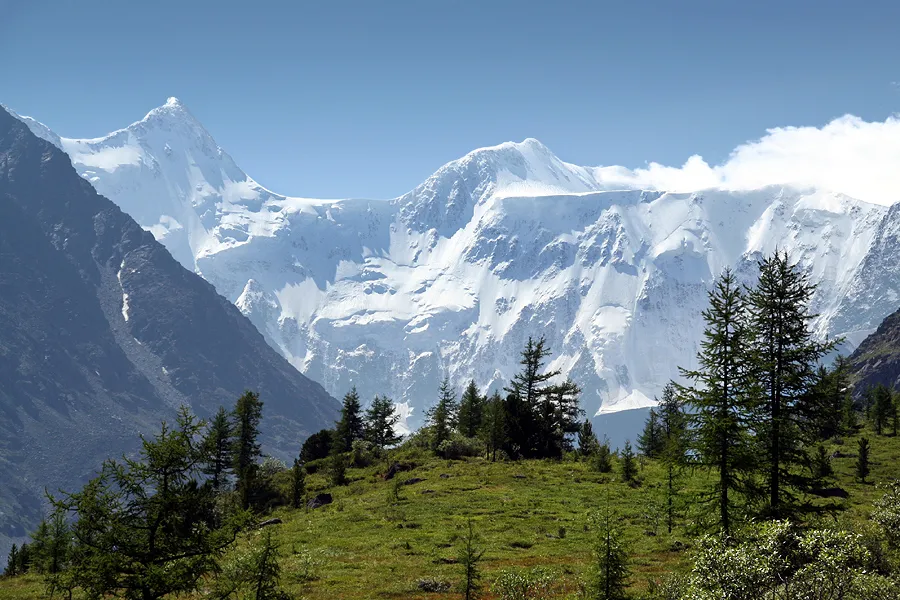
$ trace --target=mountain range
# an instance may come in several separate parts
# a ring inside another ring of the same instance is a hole
[[[140,434],[153,434],[162,419],[172,420],[179,405],[186,404],[200,417],[208,417],[221,406],[231,407],[244,389],[258,390],[265,405],[261,439],[265,453],[292,460],[306,435],[332,424],[339,404],[318,384],[308,379],[270,347],[247,317],[203,279],[180,265],[152,235],[76,173],[67,154],[36,136],[19,120],[0,108],[0,431],[0,557],[34,528],[41,516],[45,490],[71,489],[94,473],[104,460],[137,449]]]
[[[810,272],[817,287],[812,308],[818,315],[813,325],[820,336],[844,337],[843,351],[850,352],[897,307],[900,211],[825,190],[774,186],[750,191],[702,190],[674,193],[657,190],[623,189],[613,167],[582,167],[563,162],[536,139],[479,149],[441,167],[423,183],[399,198],[326,200],[286,196],[271,192],[243,172],[182,103],[172,98],[139,121],[99,139],[68,139],[31,118],[20,117],[34,133],[67,152],[77,172],[160,241],[185,268],[198,273],[247,316],[267,341],[296,368],[339,398],[354,384],[366,400],[383,393],[398,401],[404,428],[416,428],[445,376],[459,389],[471,378],[485,391],[501,388],[518,368],[518,353],[529,336],[545,336],[554,353],[551,365],[580,384],[587,414],[600,416],[652,405],[666,382],[678,376],[678,366],[692,367],[702,329],[701,317],[710,283],[728,265],[750,282],[759,258],[779,247]]]

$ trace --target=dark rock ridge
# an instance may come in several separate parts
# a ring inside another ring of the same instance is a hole
[[[849,364],[853,374],[854,386],[854,392],[857,396],[870,387],[880,384],[884,384],[892,388],[900,386],[900,310],[885,318],[874,332],[866,338],[848,358]]]
[[[104,459],[137,449],[138,433],[152,433],[164,418],[171,419],[178,404],[186,403],[201,417],[209,416],[221,405],[230,406],[245,389],[258,390],[264,403],[263,450],[280,458],[294,457],[306,435],[332,424],[339,404],[318,384],[303,376],[266,343],[252,323],[202,278],[182,268],[156,239],[76,173],[66,154],[32,134],[25,125],[0,108],[0,558],[13,540],[20,539],[40,520],[43,490],[71,489],[90,476]]]

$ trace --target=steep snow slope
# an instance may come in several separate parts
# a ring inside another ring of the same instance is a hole
[[[401,402],[406,425],[415,426],[445,374],[459,386],[472,377],[485,389],[502,386],[517,368],[517,353],[529,335],[545,335],[555,352],[553,364],[581,384],[590,414],[647,406],[679,366],[691,366],[701,330],[700,316],[711,280],[728,264],[750,279],[757,257],[782,247],[809,269],[818,287],[813,306],[821,315],[815,325],[821,335],[845,335],[853,348],[895,305],[865,299],[879,266],[897,255],[873,257],[888,209],[825,191],[773,187],[750,192],[700,191],[693,193],[606,189],[609,168],[586,168],[564,163],[535,139],[477,150],[444,166],[417,188],[395,200],[318,200],[284,197],[266,190],[243,173],[179,101],[172,99],[130,127],[96,140],[61,139],[35,121],[27,121],[34,131],[68,151],[78,171],[155,235],[182,264],[199,272],[248,316],[268,340],[298,368],[338,396],[356,384],[365,398],[385,392]],[[894,280],[882,284],[895,290]]]

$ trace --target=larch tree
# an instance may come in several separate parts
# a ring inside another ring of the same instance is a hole
[[[451,434],[457,423],[458,406],[456,402],[456,398],[448,378],[444,377],[440,387],[438,402],[427,411],[426,421],[431,431],[431,447],[433,451],[440,452],[440,447],[443,442],[449,439]]]
[[[342,401],[341,418],[336,424],[335,431],[332,442],[332,452],[349,452],[352,448],[353,442],[364,438],[365,429],[361,404],[355,385],[350,391],[346,393]]]
[[[665,469],[665,482],[666,522],[668,533],[672,533],[675,517],[675,504],[679,479],[686,460],[688,445],[688,427],[687,416],[676,392],[675,386],[671,382],[664,388],[658,408],[661,443],[659,454],[659,459]]]
[[[383,449],[395,445],[401,441],[402,437],[396,433],[395,428],[400,418],[396,413],[396,409],[392,400],[385,396],[376,396],[366,412],[364,430],[366,439],[379,449]]]
[[[758,400],[755,413],[754,428],[758,438],[762,440],[760,451],[765,463],[768,512],[774,516],[782,515],[796,497],[795,492],[808,490],[810,482],[799,474],[809,460],[807,454],[810,438],[815,436],[819,403],[814,396],[819,361],[834,348],[834,341],[819,342],[814,339],[809,323],[816,317],[808,311],[814,288],[807,273],[791,262],[786,252],[777,252],[759,262],[759,278],[756,286],[747,291],[747,304],[752,341],[747,355],[757,384]]]
[[[183,407],[174,428],[163,423],[160,432],[152,439],[144,438],[139,457],[105,461],[99,474],[77,492],[50,499],[56,509],[70,515],[73,546],[67,572],[73,586],[82,589],[86,597],[99,598],[108,596],[151,600],[194,592],[201,579],[217,570],[218,561],[225,549],[233,543],[239,530],[249,523],[249,512],[237,511],[223,521],[218,513],[215,493],[203,474],[202,425]]]
[[[486,457],[493,461],[497,459],[497,454],[504,446],[506,442],[506,421],[505,404],[499,392],[495,392],[486,402],[482,426],[479,432],[479,437],[482,441],[484,445],[486,453]]]
[[[637,446],[640,453],[647,458],[657,458],[661,451],[663,443],[662,433],[657,412],[655,409],[651,408],[643,430],[637,440]]]
[[[457,423],[458,430],[463,436],[471,438],[476,436],[481,427],[484,415],[485,404],[487,399],[481,395],[474,380],[470,380],[460,400]]]
[[[505,406],[507,425],[507,454],[511,457],[541,457],[554,447],[548,448],[548,439],[562,435],[563,431],[555,431],[554,422],[562,417],[556,410],[560,405],[554,402],[554,395],[567,405],[564,411],[574,408],[570,413],[576,418],[565,417],[572,426],[570,432],[575,433],[574,425],[577,421],[578,410],[577,403],[578,388],[571,381],[558,387],[549,382],[561,374],[559,370],[544,371],[544,365],[551,352],[543,337],[536,340],[529,337],[520,359],[521,370],[514,376],[508,388]]]
[[[236,487],[242,508],[246,509],[250,507],[253,489],[257,479],[261,449],[259,441],[260,424],[263,404],[257,393],[247,390],[237,401],[232,415],[234,436],[233,441],[233,467],[236,478]]]
[[[215,491],[220,491],[227,486],[229,474],[233,466],[233,433],[232,426],[228,413],[224,407],[220,407],[210,422],[205,435],[203,448],[205,455],[203,472],[209,477]]]
[[[752,407],[754,392],[752,373],[747,357],[750,350],[751,336],[747,325],[746,300],[733,272],[726,268],[709,293],[709,307],[702,312],[705,326],[697,358],[699,367],[695,370],[681,370],[683,376],[691,385],[675,385],[681,402],[690,406],[689,417],[693,432],[692,440],[693,450],[703,464],[717,472],[716,484],[710,498],[716,502],[719,527],[727,535],[731,530],[734,501],[733,492],[746,492],[756,467],[750,447],[751,437],[749,421],[753,414]]]

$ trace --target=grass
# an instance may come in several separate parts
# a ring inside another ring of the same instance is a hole
[[[309,494],[327,490],[334,495],[334,503],[312,511],[279,509],[272,515],[285,521],[275,527],[282,550],[283,585],[295,598],[356,600],[380,598],[459,598],[455,588],[463,571],[456,558],[464,528],[471,518],[486,552],[481,566],[488,585],[503,568],[543,566],[557,570],[567,591],[575,591],[579,578],[589,566],[593,536],[589,526],[590,514],[610,508],[623,528],[632,558],[632,592],[645,589],[648,581],[665,573],[689,569],[691,540],[710,509],[695,499],[709,484],[709,474],[700,470],[684,475],[681,497],[685,499],[677,529],[668,535],[662,516],[662,467],[650,460],[640,469],[641,484],[635,487],[623,483],[617,473],[601,474],[579,461],[488,462],[482,459],[447,461],[424,455],[407,454],[403,460],[416,464],[415,468],[397,475],[405,480],[415,477],[424,481],[400,487],[399,500],[391,498],[392,482],[381,479],[387,463],[383,462],[364,469],[348,469],[349,485],[330,489],[323,473],[308,476]],[[871,442],[871,476],[866,484],[855,481],[854,468],[858,435],[826,444],[827,449],[850,455],[833,460],[838,485],[850,493],[849,499],[840,501],[840,520],[851,524],[866,521],[880,492],[874,483],[900,478],[900,439],[866,432]],[[0,599],[40,598],[44,590],[39,576],[29,576],[0,581]],[[450,592],[419,592],[416,583],[426,578],[454,584]]]

